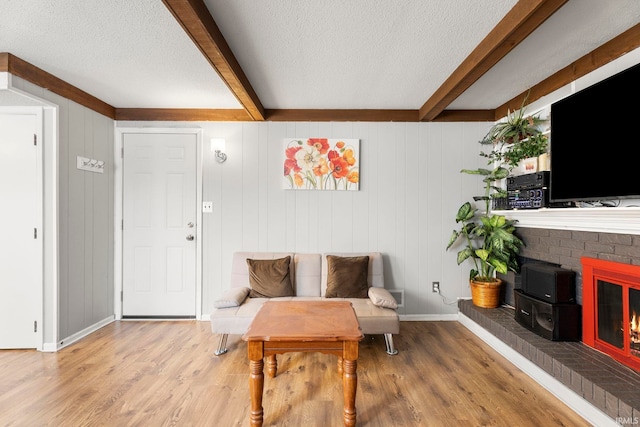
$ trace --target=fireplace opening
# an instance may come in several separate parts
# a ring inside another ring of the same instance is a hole
[[[636,289],[629,289],[629,297],[630,317],[629,321],[630,333],[629,337],[631,354],[636,357],[640,357],[640,320],[639,316],[640,312],[640,290]]]
[[[626,264],[584,257],[582,259],[583,271],[583,343],[606,353],[615,359],[636,370],[640,370],[640,267]]]
[[[598,280],[597,283],[597,338],[620,349],[624,349],[624,330],[622,292],[622,287],[615,284],[604,281]]]

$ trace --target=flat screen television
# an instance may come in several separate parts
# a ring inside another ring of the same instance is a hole
[[[552,104],[550,112],[550,202],[610,201],[619,199],[640,198],[640,178],[637,174],[640,170],[640,119],[640,63]]]

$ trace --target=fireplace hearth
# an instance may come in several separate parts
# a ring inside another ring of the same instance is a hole
[[[640,266],[631,265],[593,258],[582,257],[583,293],[583,343],[605,353],[622,363],[640,372]]]
[[[461,316],[476,324],[547,373],[560,383],[572,390],[586,401],[606,414],[614,420],[640,419],[640,373],[604,353],[586,345],[580,341],[553,341],[543,338],[519,324],[515,319],[513,307],[503,306],[496,309],[485,309],[474,306],[470,300],[459,300],[458,305]],[[557,386],[548,384],[552,388]]]

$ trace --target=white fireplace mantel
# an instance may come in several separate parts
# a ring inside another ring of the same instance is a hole
[[[628,234],[640,235],[640,207],[603,207],[581,208],[546,208],[531,210],[497,210],[492,213],[500,214],[510,219],[518,220],[517,227],[556,229]]]

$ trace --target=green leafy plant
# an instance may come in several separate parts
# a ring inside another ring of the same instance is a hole
[[[548,145],[548,140],[543,131],[543,127],[549,121],[536,115],[525,115],[525,103],[527,98],[526,96],[520,109],[513,112],[509,111],[505,120],[494,124],[479,142],[484,146],[490,146],[491,150],[487,152],[481,151],[480,155],[488,159],[488,164],[502,164],[510,170],[517,165],[523,159],[530,157],[535,157],[546,152]]]
[[[547,136],[540,132],[514,144],[510,147],[507,150],[504,154],[504,159],[510,168],[516,167],[523,159],[534,157],[537,157],[547,152],[548,146],[548,140]]]
[[[514,112],[509,111],[505,121],[499,122],[492,126],[486,135],[480,142],[482,144],[513,144],[537,134],[541,132],[540,128],[548,121],[546,119],[542,119],[538,116],[524,116],[525,111],[524,107]]]
[[[492,150],[487,153],[481,151],[480,155],[488,159],[488,164],[492,168],[462,169],[461,172],[481,176],[484,184],[484,194],[473,198],[475,202],[483,202],[485,210],[481,211],[469,202],[465,202],[457,211],[455,219],[460,228],[454,229],[445,250],[449,250],[458,242],[462,242],[462,247],[457,254],[458,265],[469,259],[474,263],[469,276],[470,280],[485,282],[496,282],[495,273],[505,274],[509,271],[518,272],[519,266],[517,257],[524,243],[516,234],[516,220],[509,220],[504,215],[491,214],[492,200],[507,197],[507,192],[499,183],[509,175],[511,167],[510,163],[518,157],[546,146],[547,140],[539,128],[543,121],[537,118],[524,116],[524,107],[516,113],[509,114],[506,121],[494,125],[480,143],[484,145],[491,144]],[[507,144],[511,145],[510,149],[504,149]],[[516,146],[518,151],[512,151]],[[527,145],[520,145],[525,141]]]
[[[459,239],[464,242],[463,247],[457,254],[457,264],[459,265],[468,259],[472,260],[474,266],[470,271],[470,280],[489,282],[495,281],[495,272],[505,274],[509,271],[519,272],[519,267],[517,256],[521,248],[524,244],[520,238],[516,236],[515,220],[508,220],[505,216],[501,215],[482,213],[478,213],[478,209],[473,207],[470,202],[466,202],[459,209],[456,215],[456,222],[460,224],[460,228],[452,233],[446,249],[452,247]]]

